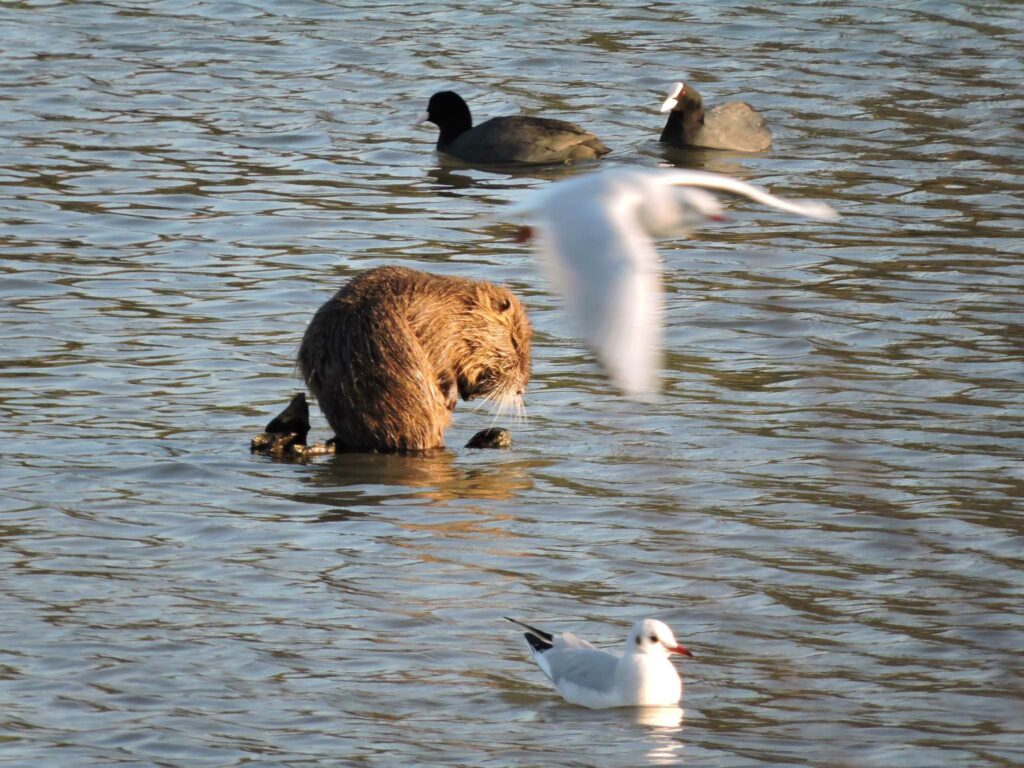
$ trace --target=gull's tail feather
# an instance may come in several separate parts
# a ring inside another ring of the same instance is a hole
[[[537,653],[541,653],[553,647],[553,636],[552,634],[506,616],[507,620],[527,630],[524,635],[531,646]]]

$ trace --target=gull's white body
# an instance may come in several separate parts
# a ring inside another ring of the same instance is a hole
[[[703,221],[723,217],[717,198],[703,190],[715,190],[740,195],[782,210],[816,218],[835,218],[835,212],[826,204],[813,202],[800,203],[779,198],[754,185],[714,173],[687,170],[616,167],[546,185],[529,198],[500,212],[503,218],[524,217],[533,224],[538,256],[557,289],[563,294],[580,333],[619,389],[631,396],[648,397],[656,391],[661,352],[662,302],[659,261],[651,237],[686,234]]]
[[[648,619],[635,624],[627,639],[624,651],[617,653],[599,649],[570,633],[552,635],[517,622],[529,631],[526,638],[541,636],[550,647],[540,651],[531,640],[530,650],[533,657],[564,699],[570,703],[594,709],[617,707],[677,706],[682,696],[683,685],[679,675],[669,658],[671,652],[690,653],[677,644],[671,630],[660,621]],[[647,639],[653,636],[659,637],[657,643]],[[637,637],[643,638],[641,644],[636,642]]]

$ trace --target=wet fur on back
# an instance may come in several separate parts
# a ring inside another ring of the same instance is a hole
[[[530,326],[520,301],[506,289],[486,282],[431,274],[401,267],[382,267],[357,274],[318,310],[307,328],[296,360],[302,375],[335,433],[336,448],[343,450],[414,451],[441,447],[457,398],[486,397],[506,403],[519,402],[530,375]]]

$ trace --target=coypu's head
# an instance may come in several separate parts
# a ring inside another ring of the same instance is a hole
[[[482,397],[499,405],[499,412],[512,405],[521,411],[523,394],[530,377],[532,330],[521,302],[508,289],[488,283],[477,283],[467,298],[462,340],[466,352],[457,363],[456,372],[459,395],[464,401]]]

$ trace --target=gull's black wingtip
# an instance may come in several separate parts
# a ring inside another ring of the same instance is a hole
[[[531,633],[522,633],[533,650],[537,653],[543,653],[553,648],[553,644]]]
[[[553,636],[552,634],[506,616],[505,619],[527,630],[523,635],[534,650],[541,653],[548,650],[553,647]]]

